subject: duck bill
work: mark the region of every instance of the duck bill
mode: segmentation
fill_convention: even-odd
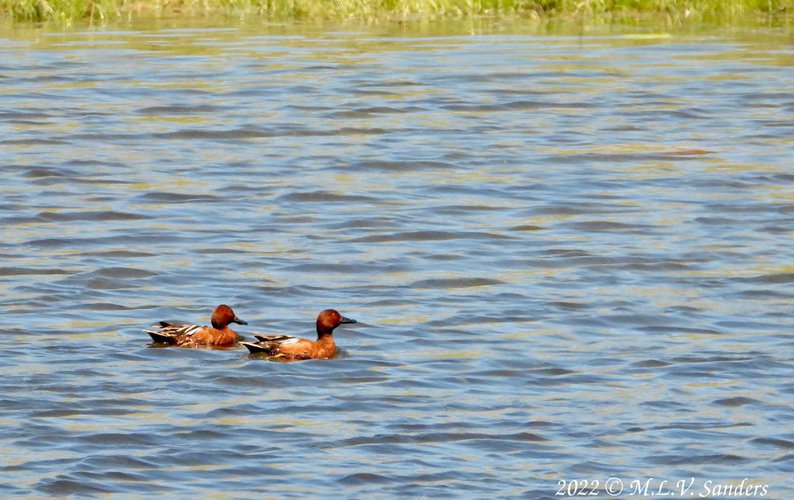
[[[355,319],[349,318],[342,316],[340,323],[341,324],[353,324],[358,322]]]
[[[232,321],[234,323],[242,325],[247,325],[249,324],[245,321],[236,316],[235,316]]]

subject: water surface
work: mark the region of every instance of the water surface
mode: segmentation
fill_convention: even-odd
[[[554,497],[561,479],[599,481],[598,496],[611,476],[625,481],[694,479],[694,494],[711,482],[768,484],[768,499],[794,495],[794,439],[792,330],[794,193],[794,53],[785,27],[686,30],[638,26],[553,29],[496,22],[355,27],[161,21],[154,24],[63,30],[7,29],[0,34],[0,301],[5,331],[0,338],[0,492],[1,496],[346,497]],[[360,321],[336,332],[343,354],[335,360],[286,364],[252,359],[243,351],[152,349],[141,330],[160,318],[205,323],[218,303],[228,303],[251,325],[238,331],[312,335],[315,314],[330,306]]]

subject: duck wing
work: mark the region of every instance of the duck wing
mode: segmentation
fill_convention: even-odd
[[[161,321],[150,327],[158,330],[144,330],[144,332],[149,334],[155,342],[161,343],[172,344],[176,342],[178,338],[185,336],[191,336],[203,330],[203,326],[197,325],[176,323],[164,321]]]
[[[271,342],[282,343],[290,341],[290,339],[299,340],[297,337],[285,335],[268,335],[258,334],[254,333],[253,336],[261,342]]]
[[[273,356],[277,356],[281,354],[280,350],[282,346],[289,346],[305,340],[297,337],[284,335],[268,335],[254,334],[254,337],[258,339],[258,342],[240,342],[252,353],[264,353]]]

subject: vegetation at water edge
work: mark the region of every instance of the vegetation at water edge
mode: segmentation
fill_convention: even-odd
[[[20,21],[61,21],[86,20],[94,23],[129,17],[176,15],[196,16],[213,14],[232,15],[260,15],[276,19],[353,19],[368,20],[386,18],[412,19],[488,15],[515,16],[539,19],[546,17],[592,17],[619,20],[639,16],[659,16],[674,20],[697,19],[738,21],[751,16],[787,16],[791,14],[793,0],[0,0],[0,15]]]

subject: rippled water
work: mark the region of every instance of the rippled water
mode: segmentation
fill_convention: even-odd
[[[639,27],[556,29],[499,23],[328,28],[229,22],[223,25],[181,23],[67,30],[6,29],[0,33],[0,306],[3,317],[0,411],[0,495],[287,497],[554,497],[562,480],[596,480],[602,498],[606,479],[638,480],[695,480],[691,492],[701,494],[707,482],[768,484],[768,499],[794,496],[794,343],[791,336],[794,276],[794,50],[786,28],[739,28],[685,32]],[[336,332],[345,355],[331,361],[275,363],[249,358],[244,350],[151,349],[142,329],[163,318],[207,324],[212,307],[224,301],[251,324],[237,331],[311,335],[316,313],[330,306],[360,321]]]

